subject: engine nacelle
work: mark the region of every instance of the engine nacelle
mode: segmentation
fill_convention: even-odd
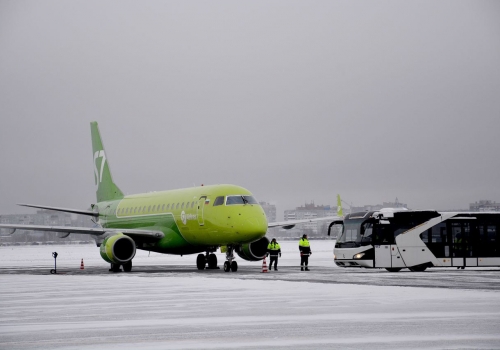
[[[133,259],[135,255],[136,251],[136,246],[134,240],[128,236],[127,236],[122,233],[119,233],[106,237],[100,246],[100,254],[103,259],[108,262],[118,264],[123,264]]]
[[[265,256],[267,252],[267,248],[269,241],[267,237],[263,237],[257,241],[250,243],[244,244],[240,246],[235,249],[236,253],[243,259],[249,261],[255,261],[262,260]]]

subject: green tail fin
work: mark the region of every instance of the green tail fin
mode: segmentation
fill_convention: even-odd
[[[97,122],[91,122],[91,133],[93,153],[94,174],[95,176],[96,190],[97,202],[119,199],[124,197],[122,192],[113,182],[109,165],[101,138]]]
[[[337,198],[337,216],[342,217],[344,216],[343,213],[342,205],[340,196],[338,193]]]

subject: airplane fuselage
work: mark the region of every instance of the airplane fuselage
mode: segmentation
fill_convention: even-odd
[[[162,232],[165,236],[160,241],[144,242],[136,247],[140,249],[172,254],[186,254],[207,251],[207,247],[213,247],[251,243],[263,237],[266,233],[268,224],[264,211],[258,203],[238,202],[241,197],[252,196],[251,192],[242,187],[231,185],[213,185],[166,191],[146,193],[127,196],[121,199],[97,203],[99,222],[104,228],[123,229],[143,229]]]

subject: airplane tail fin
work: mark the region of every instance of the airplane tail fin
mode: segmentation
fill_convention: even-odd
[[[91,122],[91,133],[93,153],[93,159],[96,190],[97,202],[119,199],[124,197],[123,193],[115,184],[112,179],[109,163],[107,159],[101,138],[97,122]]]
[[[337,216],[342,217],[344,216],[342,207],[341,198],[339,194],[337,196]]]

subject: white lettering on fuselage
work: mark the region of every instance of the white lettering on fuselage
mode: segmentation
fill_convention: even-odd
[[[186,214],[183,210],[181,213],[181,220],[184,225],[186,225],[187,221],[190,220],[197,220],[197,215],[195,214]]]

